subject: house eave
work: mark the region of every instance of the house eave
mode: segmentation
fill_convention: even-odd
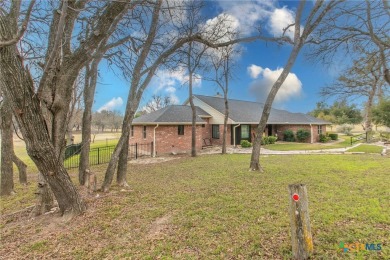
[[[153,125],[153,126],[157,125],[157,124],[161,126],[164,125],[192,125],[192,122],[134,122],[131,124],[135,126],[140,125]],[[194,124],[199,125],[206,124],[206,122],[197,122]]]
[[[322,123],[318,122],[274,122],[270,121],[272,122],[267,122],[267,125],[302,125],[311,125],[309,124],[316,125],[331,125],[331,123],[321,122]],[[244,122],[236,121],[235,121],[231,124],[245,124],[256,125],[260,123],[258,122],[250,122],[246,121]]]

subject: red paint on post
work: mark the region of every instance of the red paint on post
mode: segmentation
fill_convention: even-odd
[[[295,193],[294,193],[292,197],[292,198],[295,202],[299,201],[299,195]]]

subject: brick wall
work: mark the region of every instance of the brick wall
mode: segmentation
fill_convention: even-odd
[[[215,145],[222,145],[223,139],[223,124],[221,125],[219,125],[219,139],[212,138],[212,144]],[[227,146],[229,146],[231,142],[231,126],[229,123],[227,126],[226,142]],[[210,129],[210,137],[212,137],[212,125],[209,125]]]
[[[156,128],[156,155],[163,154],[172,153],[172,152],[176,153],[191,152],[191,139],[192,125],[184,125],[184,135],[178,135],[178,126],[176,125],[171,126],[163,125]],[[134,126],[134,136],[130,138],[130,144],[139,143],[149,143],[153,141],[153,133],[155,126],[146,126],[146,138],[143,138],[143,132],[144,126]],[[203,143],[203,139],[202,137],[203,133],[208,131],[202,129],[202,125],[196,125],[196,146],[197,150],[201,150]],[[204,128],[208,127],[206,124]]]
[[[312,132],[310,125],[277,125],[276,128],[276,132],[278,136],[278,140],[283,140],[283,132],[288,129],[293,131],[295,133],[294,134],[300,129],[305,129],[309,131],[313,136],[313,140],[314,142],[318,142],[319,141],[318,126],[319,125],[312,125]],[[322,133],[325,134],[326,132],[326,125],[322,125]],[[310,136],[306,142],[310,143],[312,138]]]

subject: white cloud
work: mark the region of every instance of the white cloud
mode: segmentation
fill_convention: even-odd
[[[281,36],[283,33],[284,29],[288,27],[290,25],[294,24],[295,20],[295,13],[291,10],[290,10],[285,6],[282,8],[278,9],[274,9],[270,16],[268,23],[268,31],[275,36]],[[295,28],[294,26],[290,26],[287,30],[285,34],[287,36],[291,38],[292,39],[294,39]],[[301,25],[301,33],[303,28]]]
[[[238,19],[234,16],[226,13],[222,13],[215,17],[206,21],[205,25],[202,25],[203,33],[207,38],[214,40],[217,42],[225,42],[233,39],[237,33],[239,29],[239,23]]]
[[[271,88],[278,78],[282,72],[284,68],[277,68],[276,70],[272,70],[268,68],[262,69],[264,68],[259,67],[260,72],[257,76],[255,80],[250,84],[250,92],[255,96],[258,101],[265,101]],[[280,103],[288,100],[292,98],[301,96],[302,92],[302,83],[294,73],[289,73],[289,74],[281,87],[278,92],[275,98],[275,103]],[[249,69],[249,67],[248,68],[248,73],[252,73]]]
[[[263,68],[259,66],[253,64],[251,65],[247,68],[247,70],[252,79],[256,79],[258,76],[263,70]]]
[[[156,75],[151,82],[151,86],[155,88],[154,92],[157,93],[163,90],[170,93],[174,92],[174,89],[183,85],[187,85],[189,80],[189,75],[188,77],[187,71],[184,67],[180,67],[173,71],[165,70],[159,70]],[[193,74],[193,87],[201,87],[202,81],[202,77],[198,74]]]
[[[219,0],[218,2],[223,11],[224,12],[233,16],[237,20],[240,33],[245,36],[248,35],[257,30],[255,24],[265,19],[269,16],[270,10],[274,9],[274,1],[259,0],[255,1],[233,1]]]
[[[97,110],[99,112],[104,111],[102,110],[112,111],[119,107],[123,105],[123,101],[121,97],[116,97],[118,98],[114,98],[109,101]]]
[[[283,29],[295,22],[295,13],[286,6],[279,8],[277,6],[277,1],[271,0],[241,1],[233,1],[219,0],[218,2],[223,12],[229,14],[237,20],[238,31],[243,35],[240,36],[247,36],[257,31],[258,29],[263,27],[264,22],[267,22],[265,27],[272,36],[281,36],[283,33]],[[293,25],[286,31],[286,35],[293,39],[295,29]]]

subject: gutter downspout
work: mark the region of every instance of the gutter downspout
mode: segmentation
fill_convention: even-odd
[[[313,144],[314,143],[313,140],[314,136],[313,138],[313,128],[312,124],[310,124],[311,130],[311,143]]]
[[[236,147],[236,128],[240,126],[242,124],[239,124],[233,127],[233,135],[234,143],[234,147]]]
[[[158,128],[159,124],[158,124],[154,127],[153,136],[153,158],[156,157],[156,128]]]

